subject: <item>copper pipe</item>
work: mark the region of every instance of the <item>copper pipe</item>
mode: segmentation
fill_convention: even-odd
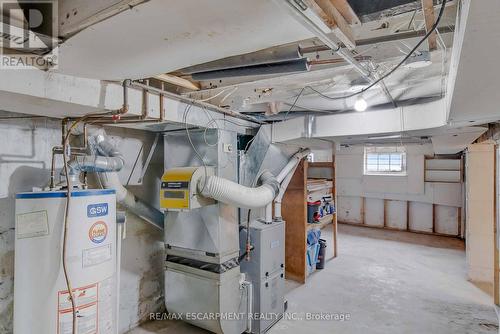
[[[258,124],[263,124],[264,122],[260,121],[256,118],[229,110],[218,107],[211,104],[182,96],[154,87],[145,85],[141,83],[133,81],[130,86],[140,89],[144,89],[148,91],[159,95],[161,94],[184,103],[189,104],[196,105],[200,107],[230,116],[251,122]]]
[[[50,181],[49,188],[52,189],[55,187],[55,156],[59,154],[60,155],[64,154],[63,153],[63,147],[57,146],[56,146],[52,148],[52,157],[51,164],[50,177]],[[72,155],[84,155],[86,154],[86,150],[82,150],[81,148],[72,148]]]
[[[143,120],[141,116],[137,116],[141,118],[136,118],[124,119],[117,121],[103,120],[99,121],[99,120],[92,122],[92,124],[106,125],[123,124],[147,123],[158,123],[161,121],[158,119],[144,119]]]

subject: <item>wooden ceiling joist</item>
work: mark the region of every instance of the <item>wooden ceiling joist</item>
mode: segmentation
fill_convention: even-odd
[[[159,74],[161,75],[154,76],[154,78],[159,80],[188,89],[193,90],[200,90],[200,85],[189,80],[169,74]]]
[[[361,22],[359,18],[355,12],[352,8],[347,0],[330,0],[331,2],[345,19],[348,23],[352,25],[356,25],[361,24]]]
[[[344,17],[334,5],[333,6],[332,0],[306,0],[305,2],[308,6],[332,31],[339,39],[348,49],[352,50],[356,47],[354,36],[351,28],[349,24]]]
[[[427,32],[431,30],[435,22],[435,20],[434,5],[433,0],[422,0],[422,7],[424,15],[425,20],[426,30]],[[436,32],[434,32],[429,36],[428,41],[428,43],[429,51],[433,51],[437,49],[437,36]]]

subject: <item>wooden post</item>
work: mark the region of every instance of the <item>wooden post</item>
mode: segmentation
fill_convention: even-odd
[[[433,0],[422,0],[422,6],[425,22],[426,28],[426,32],[429,32],[432,28],[435,23],[434,4]],[[433,51],[437,49],[437,35],[435,31],[429,36],[428,40],[427,38],[428,43],[429,51]]]
[[[307,224],[307,205],[306,201],[307,195],[307,161],[301,161],[292,178],[283,198],[282,205],[283,218],[285,221],[285,261],[286,275],[287,279],[295,280],[301,283],[305,283],[306,277],[306,258],[307,246],[306,242]]]
[[[334,254],[333,258],[336,258],[338,254],[337,228],[338,227],[337,222],[337,218],[338,204],[337,200],[336,183],[336,169],[335,155],[333,155],[332,160],[332,183],[333,187],[332,188],[332,198],[334,202],[335,207],[335,211],[332,224],[333,224],[333,230]]]

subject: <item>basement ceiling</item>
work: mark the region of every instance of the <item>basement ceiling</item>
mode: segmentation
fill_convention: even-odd
[[[212,0],[208,1],[190,0],[175,1],[151,0],[131,8],[95,24],[69,38],[61,45],[59,55],[59,69],[61,73],[84,77],[109,80],[136,79],[163,73],[225,57],[254,51],[311,37],[311,34],[284,11],[276,7],[270,0]]]
[[[412,4],[421,1],[409,0],[347,0],[353,9],[358,15],[358,16],[362,16],[379,12],[392,8],[399,6],[408,4]]]
[[[243,112],[266,113],[268,118],[271,112],[285,111],[288,117],[303,111],[317,113],[348,111],[353,109],[355,98],[334,100],[329,100],[308,89],[301,91],[306,86],[311,86],[330,97],[344,96],[361,89],[367,82],[357,72],[336,54],[324,46],[318,39],[314,38],[271,48],[250,54],[231,57],[176,71],[171,74],[190,80],[193,72],[226,68],[232,68],[251,59],[259,59],[285,53],[281,50],[301,50],[302,56],[309,58],[310,71],[270,75],[223,77],[198,81],[200,91],[180,90],[179,92],[196,99],[207,99],[214,104]],[[352,26],[357,46],[352,53],[367,68],[371,68],[382,75],[394,67],[425,34],[425,26],[422,11],[405,12],[379,20]],[[456,17],[456,5],[450,1],[439,26],[439,49],[432,52],[428,66],[422,68],[407,66],[402,67],[384,81],[394,99],[401,103],[418,103],[419,100],[429,98],[442,98],[445,94],[446,81],[453,43],[453,34]],[[362,95],[371,107],[382,106],[393,102],[377,85]],[[427,49],[424,43],[416,54]],[[300,99],[295,100],[300,93]]]

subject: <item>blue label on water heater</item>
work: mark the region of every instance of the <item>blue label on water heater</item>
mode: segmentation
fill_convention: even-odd
[[[87,206],[87,216],[90,217],[97,217],[106,216],[108,213],[108,203],[99,203],[97,204],[91,204]]]

